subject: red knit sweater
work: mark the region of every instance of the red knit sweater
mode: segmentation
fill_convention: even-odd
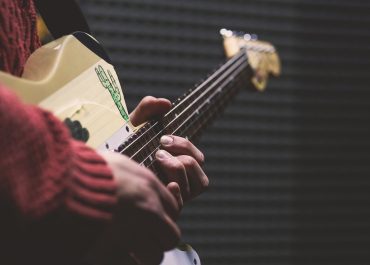
[[[113,209],[116,203],[116,186],[111,173],[105,162],[96,152],[79,142],[72,140],[64,125],[50,113],[37,107],[22,104],[0,81],[0,264],[20,264],[27,260],[32,264],[39,264],[51,257],[58,259],[48,264],[65,261],[73,262],[69,259],[79,256],[85,248],[89,247],[105,223],[111,221]],[[30,54],[40,45],[36,32],[35,8],[31,0],[0,0],[0,69],[19,76],[22,72],[24,63]]]

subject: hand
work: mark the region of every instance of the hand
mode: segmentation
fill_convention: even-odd
[[[174,222],[176,220],[183,202],[199,194],[208,186],[208,179],[199,165],[204,162],[204,156],[197,148],[186,139],[175,136],[165,136],[161,138],[162,149],[156,153],[158,164],[169,181],[166,188],[152,172],[126,157],[115,153],[106,153],[102,154],[109,165],[118,184],[118,196],[119,200],[116,217],[116,225],[111,234],[120,236],[116,241],[132,254],[139,263],[147,265],[159,264],[163,256],[163,252],[175,247],[180,237],[180,230]],[[171,102],[165,99],[159,99],[152,97],[145,97],[131,114],[131,123],[136,126],[156,116],[165,114],[172,106]]]
[[[204,163],[204,155],[188,140],[184,138],[176,136],[163,136],[161,139],[161,143],[163,150],[159,150],[156,154],[158,164],[165,176],[169,181],[167,187],[176,198],[181,208],[183,203],[183,202],[195,197],[205,190],[208,186],[209,182],[208,178],[200,166]],[[156,98],[148,96],[143,99],[132,113],[130,117],[131,123],[135,126],[139,125],[157,116],[164,115],[172,106],[171,102],[166,99],[160,98]]]
[[[173,196],[151,171],[146,168],[139,165],[125,156],[115,153],[102,153],[112,171],[118,185],[118,203],[117,212],[115,218],[113,233],[116,238],[112,241],[117,241],[120,246],[134,254],[139,264],[151,265],[158,264],[162,261],[164,251],[174,248],[178,242],[180,237],[180,231],[174,220],[176,219],[179,212],[178,204]]]
[[[163,150],[159,150],[156,154],[158,164],[170,183],[177,183],[180,188],[182,198],[185,202],[195,197],[203,192],[208,186],[209,182],[208,178],[200,166],[204,163],[204,155],[188,140],[184,138],[172,135],[166,135],[161,137],[160,142],[162,146]]]

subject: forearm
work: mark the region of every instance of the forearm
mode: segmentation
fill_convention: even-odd
[[[0,137],[0,153],[1,157],[0,164],[0,192],[7,197],[10,203],[14,203],[20,214],[32,219],[41,217],[48,212],[61,207],[66,207],[93,218],[109,219],[111,215],[111,207],[115,202],[115,184],[111,173],[104,160],[92,150],[81,143],[71,140],[68,132],[60,121],[51,114],[36,107],[21,104],[11,93],[0,87],[0,122],[1,126]]]
[[[92,243],[87,241],[93,239],[106,222],[111,221],[113,210],[116,204],[116,186],[110,170],[103,159],[94,151],[83,144],[71,139],[68,132],[60,121],[51,114],[36,107],[24,105],[15,96],[0,85],[0,209],[2,213],[1,230],[8,231],[11,237],[27,242],[27,238],[34,238],[35,248],[43,244],[55,250],[63,244],[68,248],[79,242]],[[6,237],[2,234],[1,244]]]

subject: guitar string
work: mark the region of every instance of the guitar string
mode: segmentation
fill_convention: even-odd
[[[229,69],[229,66],[235,64],[240,58],[245,57],[245,52],[243,49],[242,51],[227,62],[219,69],[214,73],[205,81],[199,86],[192,91],[177,105],[173,108],[167,113],[165,114],[164,118],[171,114],[174,111],[185,103],[187,99],[195,94],[199,91],[205,86],[210,83],[219,75],[224,71]],[[120,151],[121,154],[132,145],[137,142],[142,141],[142,137],[143,139],[145,133],[149,132],[155,126],[159,123],[157,122],[156,122],[150,126],[143,134],[138,136],[139,137],[127,145],[123,150]]]
[[[241,67],[240,66],[246,62],[246,60],[242,60],[242,62],[238,64],[234,64],[232,68],[231,67],[224,73],[204,91],[202,92],[200,96],[198,96],[196,100],[192,101],[194,102],[188,106],[179,114],[164,128],[162,130],[149,140],[145,142],[150,142],[154,139],[165,130],[168,126],[172,124],[178,119],[183,116],[188,109],[202,99],[203,96],[213,89],[216,85],[218,83],[223,80],[228,78],[231,74],[234,71]],[[130,156],[130,158],[134,158],[139,152],[149,144],[145,143],[140,149],[136,151],[136,153]],[[126,148],[120,152],[123,153]],[[232,69],[235,67],[236,65],[236,69]]]
[[[218,76],[223,72],[230,69],[229,65],[233,66],[236,62],[242,58],[243,53],[240,54],[236,56],[235,56],[234,60],[231,60],[224,65],[217,71],[214,73],[204,82],[188,95],[177,105],[166,114],[163,118],[164,118],[168,117],[171,113],[171,112],[175,111],[184,105],[187,101],[187,100],[195,95],[204,87],[210,83]],[[158,125],[158,121],[157,121],[152,124],[149,125],[151,126],[136,139],[127,145],[120,153],[124,153],[127,150],[133,145],[138,142],[145,142],[145,137],[152,132],[153,128]],[[141,140],[144,138],[144,141]],[[149,137],[150,139],[150,134]]]
[[[149,157],[147,157],[140,163],[148,168],[150,168],[153,172],[157,172],[157,168],[153,167],[155,166],[154,164],[156,161],[156,159],[149,161],[151,162],[147,165],[145,165],[145,162],[148,161]],[[161,146],[160,145],[156,147],[150,155],[151,156],[160,149]],[[197,120],[188,125],[184,130],[186,130],[194,124],[195,124],[199,121]],[[208,119],[200,123],[200,127],[204,126],[209,120]],[[228,101],[226,101],[223,97],[222,100],[220,102],[221,108],[223,104]],[[223,94],[227,97],[228,97],[232,95],[231,93],[227,94]],[[181,126],[174,131],[174,133],[179,129],[181,129]],[[234,92],[230,90],[226,92]],[[177,134],[180,136],[183,134]],[[212,105],[209,109],[207,110],[211,109]]]
[[[178,126],[173,132],[174,133],[181,129],[185,130],[192,126],[195,123],[199,121],[201,117],[198,117],[200,116],[194,118],[196,112],[193,113],[195,114],[189,115],[187,119],[183,121],[183,123]],[[152,157],[155,152],[159,149],[160,145],[159,145],[146,157],[142,160],[141,164],[145,164],[148,160],[149,159],[151,163],[147,166],[149,167],[152,166],[155,161]],[[214,92],[211,98],[213,98],[218,95],[219,95],[220,90],[222,93],[223,88],[228,85],[227,80],[225,80],[223,84],[219,88],[219,89]],[[213,105],[210,106],[206,102],[202,102],[204,103],[198,108],[201,109],[205,106],[209,106],[210,107],[205,111],[209,111],[211,108],[212,110]],[[190,119],[194,120],[185,128],[183,128],[183,125],[187,123]],[[234,91],[232,90],[225,90],[227,91],[223,94],[227,95]],[[223,104],[225,103],[223,99],[219,103]],[[236,75],[237,76],[243,71],[239,71]],[[203,124],[209,121],[207,118]]]
[[[211,96],[207,96],[208,99],[210,99],[227,85],[229,81],[228,78],[223,78],[226,73],[219,78],[219,79],[224,80],[221,86],[217,86],[218,89],[213,92],[212,89],[221,80],[218,80],[211,85],[206,91],[204,91],[200,97],[186,108],[182,113],[178,114],[175,119],[174,119],[165,127],[154,136],[148,141],[146,142],[150,142],[154,139],[155,139],[165,130],[173,123],[174,123],[179,119],[186,114],[186,111],[190,109],[191,111],[191,106],[193,105],[202,99],[201,96],[202,96],[208,92],[207,90],[211,90],[212,92]],[[242,62],[242,63],[238,65],[236,69],[233,69],[234,72],[240,70],[235,76],[239,74],[244,68],[244,67],[248,65],[244,63],[246,62]],[[134,154],[130,157],[133,158],[141,152],[148,144],[145,144]],[[194,113],[197,113],[193,110],[193,114],[187,117],[187,119],[182,123],[185,123],[189,118],[193,117]],[[201,107],[205,104],[208,104],[206,100],[202,102]],[[151,157],[153,153],[153,152],[147,157],[147,158]],[[231,74],[230,73],[226,76],[230,76]],[[197,108],[200,109],[200,107]],[[245,64],[244,66],[242,65]]]
[[[161,145],[159,145],[139,164],[145,164],[145,162],[149,159],[151,163],[146,167],[150,167],[155,162],[154,158],[153,160],[150,160],[150,156],[151,158],[155,152],[159,150],[160,146]],[[173,131],[173,133],[175,133],[180,129],[181,129],[184,124],[190,119],[197,114],[194,111],[194,114],[190,115],[186,120]],[[221,89],[215,91],[212,96],[213,97],[218,95],[219,91],[222,91],[223,87],[227,86],[229,84],[224,84],[226,85],[221,86],[220,85]],[[191,122],[185,129],[189,128],[192,124],[194,124],[199,121],[195,117],[194,121]],[[207,103],[205,102],[199,107],[200,110],[203,106],[207,106]],[[233,91],[231,90],[227,91],[226,92],[226,93],[231,92]],[[209,121],[207,120],[202,124],[204,124]],[[243,71],[240,71],[237,75],[241,73]],[[225,103],[221,101],[221,104]],[[209,109],[212,107],[211,105]],[[226,83],[227,81],[223,82]]]
[[[146,161],[148,161],[148,160],[151,155],[152,157],[154,153],[159,150],[161,146],[160,145],[156,147],[149,156],[144,159],[140,164],[144,165],[147,167],[151,167],[152,170],[157,170],[154,168],[153,167],[156,160],[157,159],[151,160],[150,159],[150,163],[147,165],[145,165]],[[182,131],[185,131],[193,125],[197,123],[200,120],[194,120],[193,122],[189,123],[187,127],[186,128],[182,128],[185,129]],[[206,119],[204,121],[200,123],[198,128],[199,128],[205,125],[210,120]],[[227,97],[231,96],[233,94],[229,93],[234,91],[231,90],[226,92],[230,94],[223,94]],[[224,98],[219,102],[221,107],[226,101]],[[182,129],[181,126],[183,125],[181,125],[172,133],[176,133],[178,131],[176,130]],[[210,110],[212,107],[211,105],[206,111]],[[182,136],[182,133],[180,133],[179,136]]]
[[[222,109],[228,101],[237,91],[241,87],[240,84],[243,81],[248,81],[242,78],[247,76],[243,76],[244,72],[243,71],[237,74],[236,81],[230,89],[226,90],[221,90],[210,100],[217,100],[214,104],[210,105],[208,104],[200,108],[205,115],[201,116],[196,116],[192,122],[187,124],[187,126],[180,128],[178,135],[191,137],[196,136],[196,133],[204,126],[208,123],[210,119],[214,116],[216,112]],[[197,127],[193,127],[198,123]],[[186,131],[191,130],[188,132]]]
[[[217,76],[222,74],[225,71],[227,71],[231,68],[228,68],[232,66],[235,64],[241,59],[246,59],[246,52],[243,48],[240,52],[231,59],[224,64],[210,76],[201,84],[197,87],[188,95],[177,105],[173,108],[167,113],[166,113],[164,117],[168,116],[169,115],[179,107],[185,103],[187,99],[188,99],[197,92],[201,90],[204,86],[210,83],[218,78]]]

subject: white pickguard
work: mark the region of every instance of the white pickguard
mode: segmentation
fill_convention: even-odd
[[[132,127],[130,123],[126,123],[110,137],[106,140],[101,145],[97,147],[97,150],[102,151],[112,151],[117,150],[120,145],[125,142],[126,139],[134,132]]]
[[[165,255],[161,265],[201,265],[201,263],[198,254],[189,245],[185,245],[187,249],[183,250],[177,248],[170,251],[165,252]]]

